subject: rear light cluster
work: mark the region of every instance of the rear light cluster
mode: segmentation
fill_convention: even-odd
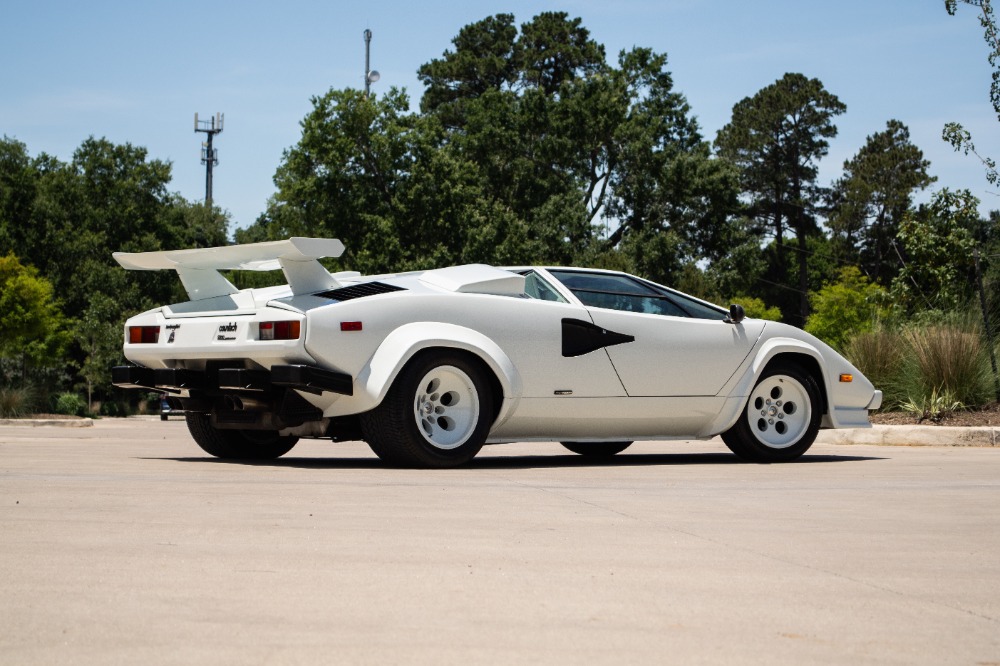
[[[259,340],[292,340],[300,338],[301,325],[301,321],[278,321],[274,322],[259,322]]]
[[[128,326],[128,342],[131,344],[154,344],[158,342],[160,330],[160,326]]]

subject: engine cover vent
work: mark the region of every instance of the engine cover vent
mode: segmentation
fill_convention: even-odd
[[[339,301],[346,301],[371,296],[405,290],[405,288],[379,282],[368,282],[343,287],[317,293],[315,295],[321,297]]]

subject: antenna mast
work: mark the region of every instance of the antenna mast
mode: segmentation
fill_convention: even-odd
[[[205,205],[210,208],[212,203],[213,167],[218,165],[218,150],[213,148],[213,137],[223,131],[224,114],[219,113],[207,120],[200,120],[195,112],[194,127],[195,132],[203,132],[207,134],[207,141],[202,143],[201,163],[206,165],[206,188]]]
[[[365,42],[365,97],[367,98],[370,94],[370,85],[380,79],[380,75],[378,71],[370,69],[370,45],[372,34],[371,29],[366,29],[363,34]]]

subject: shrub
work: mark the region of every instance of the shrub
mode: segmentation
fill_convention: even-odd
[[[908,393],[921,399],[928,398],[933,394],[948,395],[967,406],[979,406],[989,401],[991,382],[987,351],[979,331],[969,324],[961,325],[956,323],[910,328],[904,331],[904,337],[910,352],[904,380],[910,385]]]
[[[31,413],[33,405],[33,393],[30,388],[22,387],[4,387],[0,389],[0,418],[18,418]]]
[[[928,398],[916,400],[912,398],[901,404],[901,409],[916,416],[918,423],[927,420],[938,422],[955,412],[961,410],[965,407],[961,402],[956,400],[950,392],[945,391],[939,395],[935,388]]]
[[[884,405],[894,406],[907,397],[899,394],[899,382],[905,363],[906,354],[903,337],[900,333],[882,329],[878,329],[857,334],[848,340],[844,347],[845,356],[879,389],[884,392]]]
[[[114,417],[122,417],[127,416],[132,412],[126,402],[109,400],[101,403],[99,411],[100,415]]]
[[[79,416],[86,416],[87,404],[83,397],[75,393],[62,393],[56,396],[54,407],[55,413]]]
[[[841,270],[838,281],[825,286],[818,292],[811,295],[813,311],[806,323],[805,330],[821,339],[834,348],[843,349],[852,335],[871,330],[887,315],[886,309],[881,304],[887,299],[885,290],[867,280],[856,267],[847,267]]]
[[[844,345],[844,354],[883,394],[883,409],[898,409],[934,412],[939,410],[929,408],[942,401],[972,407],[983,405],[993,399],[992,378],[987,349],[974,318],[952,315],[943,317],[938,313],[934,318],[926,317],[925,322],[913,323],[899,331],[879,329],[854,335]]]

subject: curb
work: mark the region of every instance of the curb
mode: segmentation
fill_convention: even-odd
[[[868,429],[821,430],[817,437],[817,443],[844,445],[911,446],[986,447],[1000,447],[1000,427],[964,427],[901,425],[875,425]]]
[[[42,426],[57,427],[92,427],[94,423],[93,419],[87,418],[80,418],[78,419],[0,419],[0,426],[7,426],[38,427]]]

